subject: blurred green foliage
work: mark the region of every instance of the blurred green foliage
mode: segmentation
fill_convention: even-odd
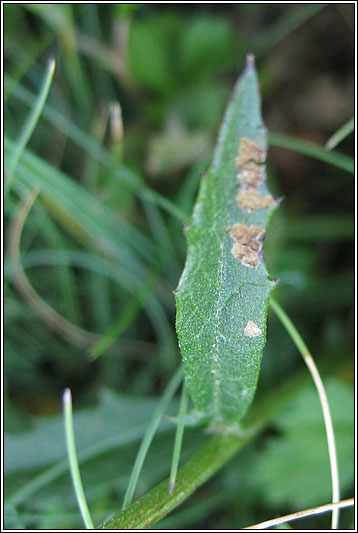
[[[330,473],[327,468],[328,458],[328,453],[325,430],[320,406],[316,391],[310,387],[302,389],[299,394],[287,407],[273,423],[278,434],[268,440],[267,445],[258,458],[252,470],[252,479],[256,486],[261,488],[263,498],[269,505],[282,506],[288,505],[300,509],[309,508],[312,501],[322,504],[330,500]],[[348,386],[330,378],[325,384],[334,422],[335,435],[337,442],[337,454],[340,459],[339,468],[341,488],[343,493],[351,482],[352,468],[351,458],[353,453],[353,438],[354,417],[351,390]],[[320,483],[307,483],[308,471],[313,479],[319,479]]]
[[[54,529],[82,527],[65,462],[60,399],[65,386],[73,389],[76,439],[86,448],[98,444],[99,450],[81,464],[85,489],[96,524],[120,508],[137,447],[155,403],[180,360],[174,329],[174,290],[186,257],[182,222],[189,217],[202,171],[209,163],[222,113],[246,53],[256,51],[263,95],[263,114],[268,128],[321,145],[353,115],[354,45],[354,7],[347,4],[172,4],[8,4],[4,6],[6,164],[37,96],[49,57],[56,58],[55,77],[40,120],[17,167],[11,187],[4,204],[8,246],[12,245],[23,202],[38,182],[41,191],[27,217],[21,240],[21,261],[31,285],[40,299],[40,310],[17,277],[13,256],[6,254],[4,276],[5,326],[5,413],[8,442],[6,489],[6,525],[10,528]],[[269,150],[270,190],[285,198],[273,218],[265,243],[265,260],[272,275],[281,279],[275,295],[296,323],[326,377],[334,380],[331,402],[342,407],[336,414],[338,448],[345,496],[351,496],[353,470],[350,447],[354,319],[353,294],[353,234],[354,200],[352,175],[340,168],[300,153],[299,142],[288,150],[276,147]],[[327,500],[328,461],[312,466],[309,460],[324,458],[325,444],[306,427],[315,394],[313,390],[291,400],[295,406],[290,414],[293,430],[285,413],[258,439],[158,527],[224,529],[236,528]],[[260,396],[303,366],[281,325],[272,316],[268,324],[268,335],[258,392]],[[145,464],[136,496],[143,494],[168,474],[175,427],[167,422],[156,437]],[[81,342],[49,325],[43,301],[85,333]],[[183,461],[208,438],[198,429],[185,430]],[[113,342],[94,362],[90,356],[91,346],[110,334]],[[300,528],[326,529],[329,525],[328,515],[300,522]],[[353,138],[349,135],[338,147],[338,151],[352,158]],[[341,528],[352,527],[350,510],[342,512]],[[299,497],[311,485],[314,478],[315,490],[306,501]],[[296,482],[297,463],[308,476]],[[100,449],[104,436],[114,439],[111,446]],[[122,323],[118,339],[110,326]],[[304,446],[296,444],[296,431],[304,438]],[[290,498],[284,484],[290,478]],[[20,490],[27,496],[15,501]],[[290,458],[283,465],[281,455]]]

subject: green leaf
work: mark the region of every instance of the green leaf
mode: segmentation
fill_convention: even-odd
[[[176,293],[177,313],[176,327],[185,370],[188,389],[195,403],[196,409],[211,422],[213,429],[220,431],[236,424],[247,411],[255,392],[266,334],[266,321],[268,300],[275,283],[268,275],[263,260],[261,246],[266,227],[277,202],[267,191],[264,165],[267,143],[267,134],[261,118],[259,88],[253,59],[249,55],[245,70],[237,85],[222,126],[213,162],[207,174],[202,180],[191,222],[186,232],[188,248],[186,264]]]
[[[215,15],[202,14],[189,20],[185,31],[182,35],[182,42],[179,51],[181,58],[181,68],[183,75],[192,81],[195,79],[206,79],[228,69],[237,62],[237,58],[240,53],[240,43],[237,35],[235,35],[228,19]]]
[[[138,431],[133,436],[132,441],[139,439],[145,432],[148,419],[156,406],[157,400],[146,398],[132,398],[116,394],[106,389],[100,393],[99,401],[96,406],[75,412],[74,417],[74,423],[76,434],[76,444],[79,455],[93,446],[98,446],[102,443],[123,436],[134,429]],[[55,415],[50,417],[37,417],[30,431],[13,434],[5,433],[5,439],[6,473],[44,467],[65,458],[66,454],[62,415]],[[172,425],[166,421],[162,421],[162,426],[165,430]],[[119,445],[113,441],[113,447]],[[28,450],[25,455],[22,450]]]
[[[161,13],[159,15],[143,19],[134,19],[131,24],[128,42],[128,61],[131,72],[136,81],[146,88],[159,94],[166,94],[171,92],[176,83],[175,74],[175,65],[172,63],[175,56],[177,37],[178,33],[180,34],[183,24],[182,19],[175,15]]]
[[[252,480],[260,488],[265,501],[269,505],[281,506],[290,505],[294,510],[325,503],[331,500],[331,491],[329,461],[325,430],[320,403],[315,389],[310,386],[303,389],[274,420],[274,424],[280,431],[280,435],[271,438],[257,459],[251,470]],[[354,479],[354,408],[353,391],[349,386],[335,379],[327,379],[325,385],[332,415],[337,450],[340,482],[342,495],[349,489]],[[311,483],[307,478],[308,471],[310,475]]]

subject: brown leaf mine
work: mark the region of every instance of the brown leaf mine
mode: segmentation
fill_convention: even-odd
[[[241,223],[236,223],[228,229],[230,235],[234,241],[232,248],[232,253],[236,259],[240,260],[243,265],[249,267],[257,267],[260,263],[259,253],[262,248],[262,242],[265,231],[258,227],[253,225],[249,227]]]
[[[258,190],[254,188],[240,188],[236,198],[238,204],[241,209],[248,211],[254,211],[271,207],[275,205],[276,201],[273,196],[269,195],[265,196],[261,196]]]
[[[266,158],[266,151],[255,143],[255,142],[247,138],[241,138],[239,142],[239,149],[238,156],[236,160],[237,167],[241,167],[243,166],[251,161],[258,163],[263,163]]]
[[[241,138],[239,144],[239,152],[236,161],[237,166],[239,171],[238,176],[240,187],[236,199],[238,206],[243,210],[249,212],[255,211],[272,207],[276,202],[273,196],[269,195],[263,197],[259,189],[260,185],[266,181],[266,175],[265,168],[263,164],[266,158],[266,151],[251,140],[246,138]]]
[[[264,166],[260,166],[253,162],[249,162],[239,167],[240,171],[238,175],[239,182],[243,186],[257,188],[260,184],[266,180],[266,175]]]
[[[249,320],[247,323],[246,327],[244,329],[244,335],[251,338],[256,337],[262,334],[262,330],[252,321]]]

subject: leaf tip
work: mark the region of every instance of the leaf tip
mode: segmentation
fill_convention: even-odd
[[[324,147],[327,151],[329,151],[333,149],[335,145],[335,140],[333,139],[329,139],[326,143]]]
[[[255,58],[254,54],[250,53],[246,55],[246,68],[250,68],[255,67]]]
[[[68,388],[67,387],[64,391],[62,396],[62,400],[64,404],[68,404],[72,402],[72,397],[71,390]]]

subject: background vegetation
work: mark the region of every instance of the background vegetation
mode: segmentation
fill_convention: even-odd
[[[55,57],[56,71],[47,103],[26,151],[5,189],[5,217],[9,254],[5,259],[5,328],[6,528],[62,529],[82,527],[66,463],[60,398],[65,386],[73,389],[76,435],[86,493],[96,525],[120,508],[138,446],[158,398],[180,361],[174,327],[175,311],[173,294],[186,258],[183,225],[190,215],[200,175],[209,163],[223,111],[248,51],[256,54],[263,98],[263,117],[272,134],[268,165],[271,191],[285,200],[274,215],[265,242],[265,259],[270,273],[281,280],[274,294],[295,322],[315,357],[327,385],[336,433],[343,499],[353,494],[353,343],[354,327],[353,280],[354,189],[352,175],[344,168],[352,167],[353,135],[348,136],[337,149],[347,157],[332,156],[331,164],[302,153],[301,139],[321,145],[353,115],[354,71],[354,4],[321,4],[5,4],[5,132],[9,141],[5,153],[8,162],[42,84],[48,58]],[[317,395],[308,381],[269,428],[182,506],[155,526],[161,528],[235,529],[278,515],[330,501],[328,454]],[[258,398],[303,369],[303,362],[277,319],[270,314]],[[175,426],[167,419],[161,424],[145,463],[136,494],[138,498],[169,474]],[[38,183],[41,191],[25,221],[21,242],[21,261],[32,290],[16,272],[13,246],[24,200]],[[209,437],[199,429],[185,429],[182,461],[191,456]],[[298,529],[329,529],[329,515],[296,522]],[[341,528],[353,527],[351,510],[342,511]],[[178,401],[172,404],[167,414],[177,414]],[[53,321],[45,302],[58,313]],[[69,322],[82,329],[72,331]]]

